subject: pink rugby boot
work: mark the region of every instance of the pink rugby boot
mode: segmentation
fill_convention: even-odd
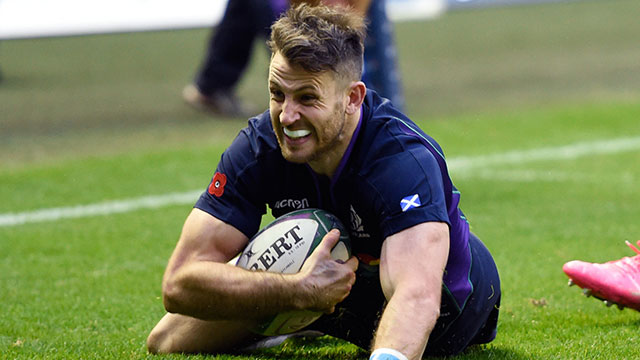
[[[625,257],[619,260],[607,262],[602,264],[584,262],[576,260],[568,262],[563,266],[563,270],[569,278],[569,286],[576,285],[583,289],[583,292],[587,297],[592,296],[604,301],[607,306],[617,305],[620,310],[627,307],[640,311],[640,250],[627,241],[626,244],[639,255],[632,257]],[[640,239],[637,244],[640,246]]]

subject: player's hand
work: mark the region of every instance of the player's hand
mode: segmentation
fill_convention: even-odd
[[[335,305],[343,300],[348,296],[355,281],[355,272],[358,266],[358,262],[357,258],[353,256],[345,262],[337,261],[331,257],[331,251],[339,240],[340,232],[336,229],[332,229],[323,239],[303,265],[298,274],[301,278],[302,291],[305,302],[305,308],[309,310],[331,313],[335,310]]]

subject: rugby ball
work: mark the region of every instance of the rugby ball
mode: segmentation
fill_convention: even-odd
[[[274,220],[254,236],[240,255],[235,265],[252,271],[267,271],[287,274],[298,273],[305,261],[329,231],[336,228],[340,231],[340,239],[332,250],[331,254],[334,259],[346,262],[351,256],[350,244],[346,229],[337,217],[321,209],[304,209],[288,213]],[[288,311],[274,316],[266,320],[250,330],[262,335],[269,336],[292,333],[301,329],[318,319],[323,313],[310,311]]]

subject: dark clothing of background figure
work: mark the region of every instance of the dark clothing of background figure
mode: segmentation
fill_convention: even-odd
[[[203,95],[208,96],[216,92],[233,92],[249,62],[256,38],[268,39],[270,32],[270,26],[288,7],[287,0],[228,0],[227,8],[221,21],[210,38],[206,55],[195,78],[195,84]],[[369,23],[365,43],[363,80],[368,87],[374,89],[382,96],[391,100],[395,107],[401,110],[406,106],[397,65],[397,55],[393,40],[392,25],[386,14],[386,0],[372,0],[367,15],[367,19]]]

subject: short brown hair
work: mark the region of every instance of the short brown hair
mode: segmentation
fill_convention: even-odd
[[[309,72],[319,72],[330,70],[342,77],[351,81],[360,80],[362,73],[364,48],[363,44],[366,31],[366,26],[363,18],[348,8],[301,4],[291,8],[277,21],[271,26],[271,36],[267,43],[273,55],[278,51],[293,65],[297,65]]]

